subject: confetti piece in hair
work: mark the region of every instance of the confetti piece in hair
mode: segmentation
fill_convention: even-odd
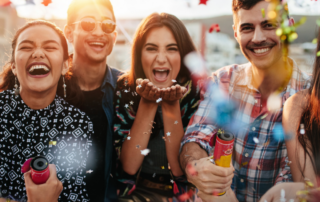
[[[273,112],[277,111],[281,109],[281,96],[280,98],[279,94],[275,93],[273,93],[268,97],[267,102],[267,107],[269,111]]]
[[[141,150],[141,154],[145,156],[149,154],[150,150],[151,149],[143,149],[145,150]]]
[[[200,5],[202,4],[207,5],[207,1],[209,0],[200,0],[199,5]]]
[[[162,101],[162,98],[158,98],[156,101],[156,103],[158,103]]]
[[[175,121],[174,124],[178,124],[178,121]]]
[[[261,9],[262,17],[265,18],[265,9],[263,8]]]
[[[171,134],[171,132],[168,132],[165,134],[169,137]]]
[[[172,82],[175,82],[173,83],[177,82],[177,81],[173,79]]]
[[[300,124],[300,134],[304,135],[305,133],[304,124]]]
[[[259,139],[256,137],[254,137],[253,140],[257,145],[259,143]]]
[[[142,87],[140,83],[137,87],[140,88]]]
[[[88,173],[89,173],[89,174],[93,172],[93,170],[89,170],[85,172]]]
[[[50,0],[45,0],[40,4],[44,4],[42,5],[47,6],[51,3],[53,2]]]
[[[195,176],[199,174],[198,173],[195,169],[191,164],[188,164],[186,168],[187,172],[190,173],[191,176]]]
[[[318,56],[316,57],[320,57],[320,51],[318,51],[316,55]]]
[[[126,93],[130,92],[131,91],[125,90],[123,91]]]

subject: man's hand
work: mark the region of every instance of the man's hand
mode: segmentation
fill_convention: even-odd
[[[210,162],[210,158],[206,157],[198,160],[191,161],[187,166],[185,171],[187,175],[188,181],[194,185],[204,194],[212,195],[215,193],[220,193],[224,192],[229,189],[232,182],[234,169],[232,165],[228,168],[217,166]]]
[[[293,183],[281,183],[274,186],[265,193],[260,200],[260,202],[266,202],[264,201],[271,202],[280,202],[281,196],[281,190],[283,189],[284,191],[286,200],[289,201],[290,199],[294,199],[295,202],[296,202],[300,201],[296,198],[296,195],[297,191],[305,189],[304,188],[304,183],[300,182],[297,182]]]
[[[24,174],[26,190],[28,198],[28,202],[57,202],[60,194],[63,189],[63,187],[62,183],[58,180],[56,172],[56,168],[54,164],[49,164],[50,175],[46,183],[38,185],[34,184],[34,183],[31,178],[31,171],[28,171],[28,172]]]
[[[202,202],[227,202],[225,201],[232,202],[238,202],[238,201],[234,193],[230,187],[223,196],[218,196],[211,194],[211,195],[203,193],[204,192],[199,191],[197,194],[202,200]]]

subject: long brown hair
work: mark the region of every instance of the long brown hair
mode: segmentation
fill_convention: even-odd
[[[320,142],[320,56],[316,57],[313,72],[311,83],[311,86],[308,90],[308,104],[306,108],[302,114],[301,120],[301,124],[304,124],[305,130],[305,135],[298,135],[298,139],[304,150],[305,156],[305,162],[307,154],[311,160],[314,170],[317,176],[320,176],[320,146],[319,148]],[[320,52],[320,30],[319,28],[318,39],[318,43],[317,47],[316,52]],[[305,166],[301,170],[303,174]],[[298,133],[299,134],[299,130]]]
[[[23,31],[33,26],[42,25],[48,26],[54,30],[58,35],[61,41],[62,46],[63,50],[63,57],[64,61],[71,60],[68,55],[68,47],[66,39],[61,29],[54,24],[48,21],[40,20],[32,21],[26,23],[22,28],[18,29],[13,38],[12,43],[12,51],[11,56],[8,62],[4,65],[3,70],[0,74],[1,81],[0,86],[0,90],[3,91],[9,89],[13,89],[15,82],[15,77],[11,69],[15,62],[15,51],[17,43],[18,38]],[[68,72],[64,75],[67,88],[67,97],[64,99],[70,103],[70,104],[77,105],[81,102],[82,96],[80,88],[74,80],[71,83],[72,71],[72,67],[70,67]],[[62,75],[59,80],[57,89],[57,93],[60,97],[64,97],[63,80]],[[19,86],[19,80],[18,83]]]
[[[131,67],[128,73],[119,78],[120,80],[126,77],[129,85],[135,85],[135,80],[138,78],[146,78],[142,67],[141,56],[142,48],[145,42],[146,37],[150,30],[157,27],[161,27],[165,26],[169,28],[173,34],[175,39],[177,43],[181,58],[181,66],[180,71],[177,77],[177,82],[181,79],[185,79],[187,80],[191,79],[191,74],[183,62],[183,58],[189,53],[196,50],[191,38],[186,28],[182,22],[178,18],[173,15],[165,13],[157,14],[159,13],[153,13],[144,19],[139,26],[135,34],[133,41],[131,54]]]

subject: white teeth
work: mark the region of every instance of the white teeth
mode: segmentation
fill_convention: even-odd
[[[88,44],[91,45],[95,45],[104,46],[104,43],[96,42],[92,42]]]
[[[254,49],[254,52],[259,54],[264,53],[270,50],[270,48],[265,48],[263,49]]]
[[[169,70],[167,70],[154,70],[160,72],[165,72]]]
[[[32,72],[36,69],[43,69],[43,70],[48,72],[49,71],[49,67],[48,69],[45,65],[36,65],[32,66],[29,70],[29,72]]]

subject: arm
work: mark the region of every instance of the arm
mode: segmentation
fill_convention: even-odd
[[[292,135],[292,138],[286,141],[287,150],[289,159],[291,161],[290,166],[293,179],[296,182],[303,182],[304,178],[301,172],[302,170],[299,168],[305,168],[303,175],[314,183],[316,183],[316,176],[312,165],[311,160],[307,154],[306,159],[306,164],[305,161],[305,153],[301,145],[298,140],[298,136],[297,131],[299,127],[300,123],[301,116],[307,104],[306,95],[306,91],[297,93],[291,97],[287,100],[284,106],[282,123],[286,134]]]
[[[137,86],[141,84],[141,88],[137,87],[136,92],[141,95],[141,99],[139,105],[135,119],[131,127],[130,132],[130,140],[127,139],[123,142],[122,147],[120,158],[124,171],[129,174],[132,175],[136,174],[141,165],[143,161],[144,157],[141,153],[141,150],[146,149],[149,141],[152,128],[153,122],[157,109],[158,105],[155,101],[160,94],[156,95],[156,89],[153,85],[149,80],[143,80],[137,79]],[[139,148],[135,147],[139,144]]]

